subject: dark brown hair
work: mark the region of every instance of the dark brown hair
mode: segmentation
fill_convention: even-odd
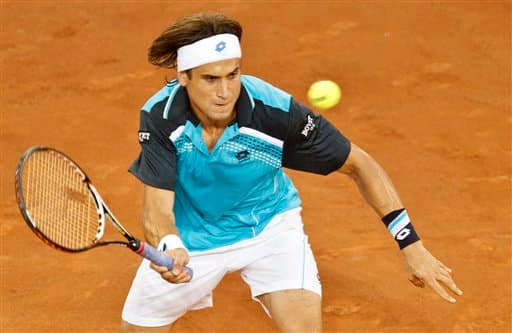
[[[163,31],[153,42],[148,51],[148,61],[152,64],[160,67],[171,68],[176,68],[177,52],[178,48],[208,37],[219,34],[226,33],[235,34],[241,41],[242,33],[242,28],[240,23],[222,14],[214,13],[198,13],[180,19]]]

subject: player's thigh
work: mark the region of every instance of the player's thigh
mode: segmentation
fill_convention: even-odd
[[[212,291],[222,279],[226,271],[218,262],[222,262],[222,255],[206,255],[197,254],[191,255],[189,265],[194,271],[194,277],[189,283],[175,284],[165,281],[160,275],[150,268],[150,262],[144,259],[138,269],[125,301],[122,312],[122,320],[136,327],[164,327],[173,323],[188,311],[212,306]]]
[[[278,234],[274,237],[253,248],[248,256],[252,262],[241,270],[241,275],[244,281],[250,286],[252,297],[255,298],[258,296],[284,290],[308,290],[315,293],[321,297],[321,283],[316,262],[306,235],[304,234],[301,221],[299,220],[290,224],[288,229]]]
[[[299,289],[277,291],[258,296],[258,298],[268,310],[280,332],[321,332],[322,328],[321,296],[308,290]]]
[[[120,325],[119,328],[118,333],[167,333],[171,331],[172,324],[170,325],[163,326],[159,327],[145,327],[133,325],[123,320],[122,320]]]

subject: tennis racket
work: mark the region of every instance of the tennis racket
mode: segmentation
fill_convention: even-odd
[[[102,246],[114,244],[127,247],[136,253],[158,265],[173,269],[173,259],[130,234],[121,224],[106,205],[86,174],[72,159],[61,152],[51,148],[40,146],[36,146],[27,150],[21,158],[16,168],[15,186],[17,201],[23,218],[34,233],[47,244],[54,248],[68,252],[79,252]],[[119,233],[124,236],[125,240],[102,240],[105,230],[107,218]],[[194,272],[188,267],[184,267],[191,278]]]

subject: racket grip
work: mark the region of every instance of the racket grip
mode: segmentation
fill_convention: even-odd
[[[152,262],[157,265],[167,267],[170,271],[173,267],[174,262],[173,259],[164,253],[155,249],[155,248],[148,244],[142,241],[136,239],[131,241],[129,247],[138,254]],[[190,277],[193,278],[193,272],[191,268],[184,266],[184,268],[187,272]]]

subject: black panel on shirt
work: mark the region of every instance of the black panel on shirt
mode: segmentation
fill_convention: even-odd
[[[138,158],[130,166],[129,171],[144,183],[154,187],[169,190],[174,190],[176,181],[176,151],[174,146],[168,136],[180,125],[175,122],[163,118],[162,114],[167,100],[155,104],[150,113],[143,110],[140,113],[139,141],[141,148],[141,152]]]
[[[337,170],[344,164],[350,152],[350,141],[339,132],[333,125],[320,115],[316,115],[309,109],[303,105],[292,100],[289,117],[289,126],[283,149],[283,167],[325,175]]]
[[[254,109],[252,112],[252,117],[251,122],[248,126],[253,129],[257,130],[277,139],[284,141],[287,133],[290,114],[282,110],[264,105],[260,100],[254,100],[255,104]]]

